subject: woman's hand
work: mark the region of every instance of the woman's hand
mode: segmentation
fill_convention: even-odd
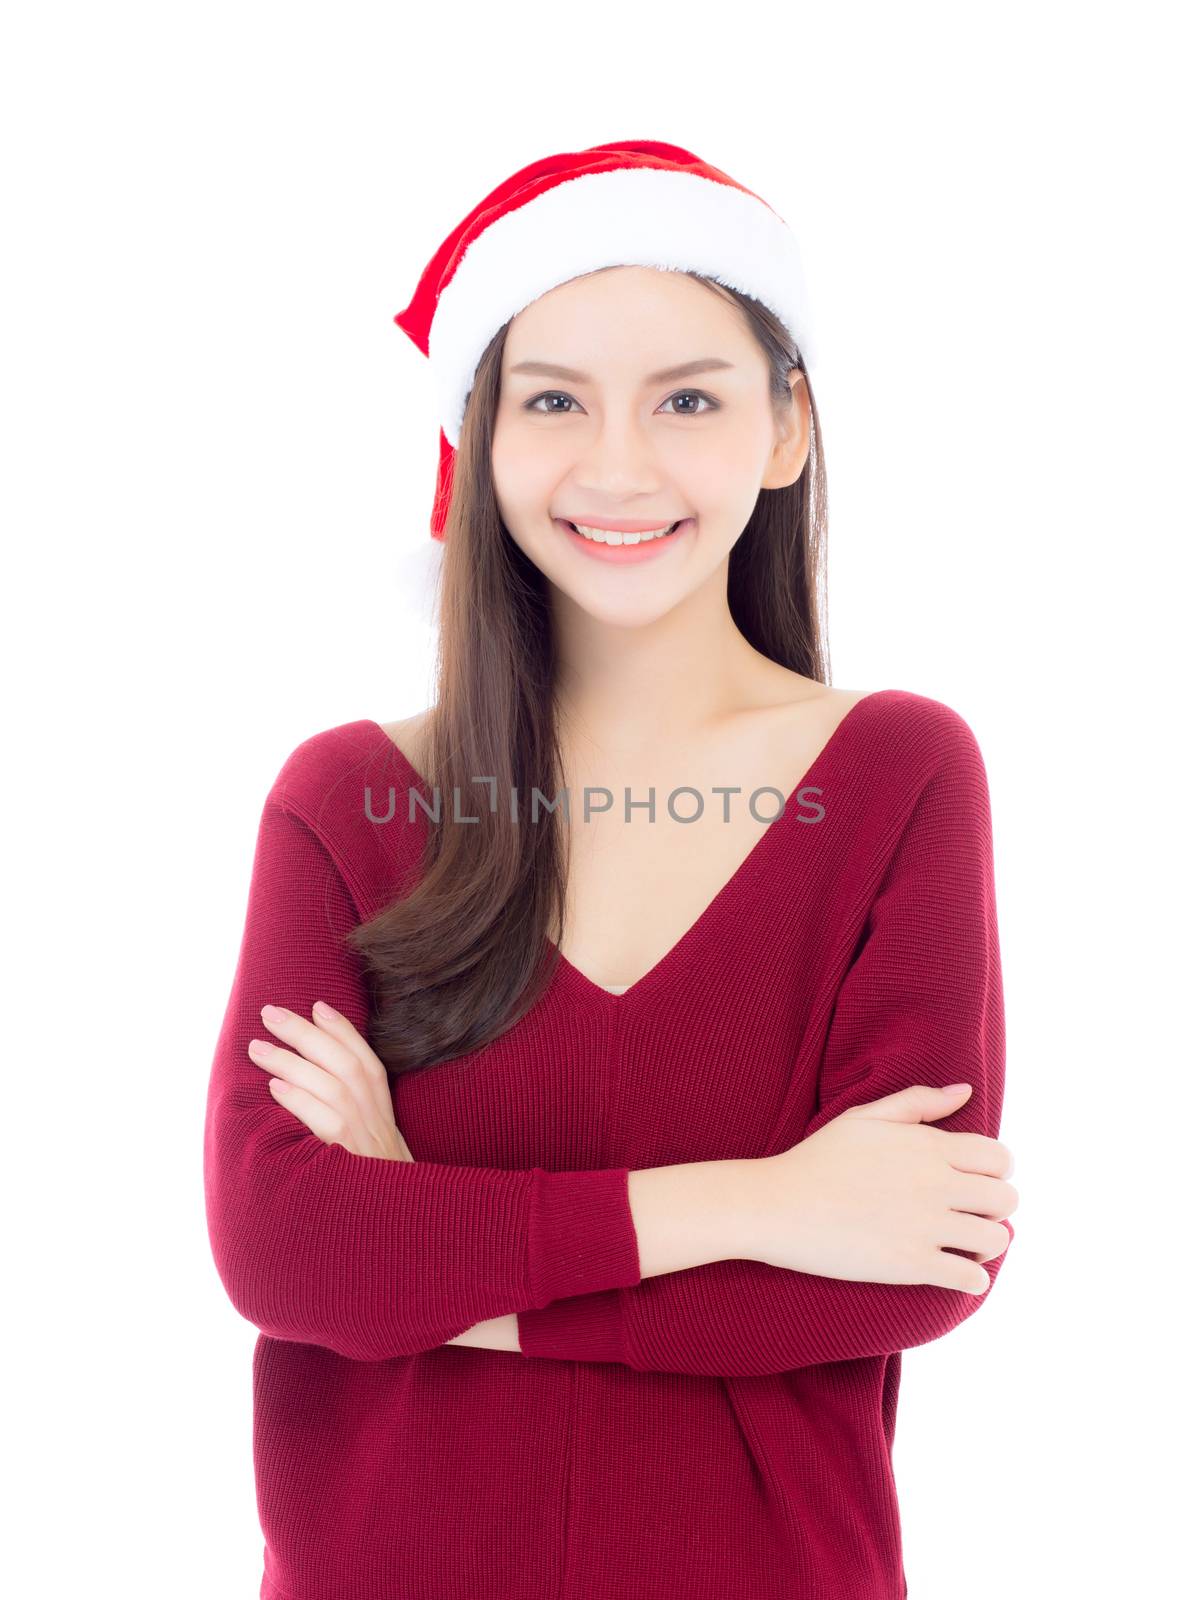
[[[265,1027],[290,1047],[282,1050],[265,1040],[250,1040],[247,1050],[255,1064],[271,1075],[270,1087],[273,1096],[326,1144],[339,1144],[355,1154],[390,1160],[414,1161],[395,1121],[386,1067],[349,1020],[319,1000],[315,1003],[312,1021],[277,1006],[264,1006],[260,1012]]]
[[[356,1154],[401,1161],[414,1159],[396,1125],[385,1066],[346,1017],[319,1001],[315,1002],[312,1022],[280,1007],[264,1006],[260,1014],[267,1029],[292,1047],[284,1051],[264,1040],[250,1040],[247,1050],[255,1064],[272,1075],[269,1086],[274,1097],[325,1143],[338,1143]],[[521,1353],[515,1312],[478,1323],[445,1343]]]
[[[972,1087],[966,1084],[948,1090],[919,1084],[867,1104],[851,1107],[789,1150],[754,1162],[747,1255],[770,1264],[833,1278],[897,1284],[928,1284],[980,1294],[989,1288],[989,1276],[980,1264],[1004,1253],[1011,1236],[1001,1220],[1017,1209],[1017,1190],[1004,1180],[1013,1170],[1013,1155],[1000,1141],[971,1132],[954,1132],[927,1126],[960,1108]],[[970,1251],[973,1260],[948,1253],[948,1247]]]

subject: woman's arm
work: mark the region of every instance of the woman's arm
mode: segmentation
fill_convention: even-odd
[[[207,1099],[204,1141],[206,1215],[215,1264],[232,1303],[245,1318],[271,1337],[322,1345],[354,1360],[377,1360],[429,1350],[483,1319],[581,1294],[639,1282],[640,1266],[625,1169],[565,1172],[504,1170],[366,1158],[318,1138],[278,1101],[246,1047],[263,1032],[261,1006],[275,1003],[307,1016],[317,998],[334,1007],[363,1033],[368,1023],[368,990],[360,959],[343,941],[358,912],[331,854],[309,823],[279,801],[274,789],[263,806],[236,974],[215,1051]]]
[[[842,1112],[916,1083],[971,1082],[973,1093],[942,1125],[998,1138],[1004,1079],[1005,1040],[988,788],[978,746],[968,726],[958,718],[948,750],[917,800],[868,915],[861,943],[838,994],[821,1063],[819,1108],[801,1138]],[[622,1363],[635,1369],[722,1376],[757,1376],[819,1363],[881,1355],[926,1343],[951,1331],[980,1307],[991,1291],[1005,1254],[983,1263],[991,1288],[981,1295],[920,1283],[877,1283],[830,1278],[746,1260],[726,1260],[632,1285],[564,1299],[517,1315],[520,1348],[527,1356]]]
[[[645,1279],[735,1257],[748,1248],[746,1241],[751,1232],[750,1219],[755,1200],[755,1161],[720,1160],[629,1171],[628,1180],[630,1207],[637,1238],[640,1275]],[[445,1342],[469,1347],[520,1352],[517,1312],[484,1320]]]

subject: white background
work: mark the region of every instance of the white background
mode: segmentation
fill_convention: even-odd
[[[1179,363],[1176,84],[1162,6],[1001,5],[463,8],[400,16],[393,6],[205,4],[40,5],[8,11],[0,47],[5,288],[1,297],[4,468],[9,1131],[5,1149],[10,1534],[1,1557],[12,1594],[254,1600],[262,1570],[249,1437],[251,1328],[228,1304],[208,1251],[201,1181],[202,1113],[213,1046],[230,989],[261,800],[289,751],[311,733],[355,718],[397,719],[431,703],[432,623],[408,575],[425,546],[439,430],[424,360],[392,322],[444,234],[498,181],[541,155],[629,137],[682,143],[766,198],[798,234],[817,320],[816,388],[830,475],[830,638],[838,687],[901,687],[951,704],[977,733],[990,777],[1008,1036],[1004,1138],[1016,1155],[1016,1238],[990,1303],[948,1338],[905,1354],[895,1459],[911,1600],[1160,1595],[1177,1576],[1166,1516],[1177,1504],[1178,915],[1176,828]]]

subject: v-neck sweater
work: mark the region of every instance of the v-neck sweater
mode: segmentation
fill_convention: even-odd
[[[962,716],[939,701],[892,688],[856,700],[749,854],[671,951],[619,995],[595,984],[560,954],[544,996],[488,1046],[424,1070],[391,1075],[395,1115],[414,1161],[366,1158],[320,1139],[273,1097],[246,1044],[268,1036],[258,1012],[270,1002],[308,1017],[322,999],[367,1031],[370,984],[343,935],[412,886],[431,822],[407,790],[433,791],[376,721],[360,719],[313,734],[289,754],[263,802],[237,967],[210,1077],[203,1148],[207,1215],[215,1265],[233,1306],[259,1330],[253,1358],[255,1484],[264,1545],[260,1600],[742,1600],[896,1600],[907,1595],[891,1456],[903,1352],[947,1334],[985,1303],[1005,1255],[984,1263],[991,1287],[983,1296],[931,1285],[845,1281],[739,1258],[641,1279],[628,1172],[658,1165],[766,1156],[789,1149],[841,1112],[915,1084],[972,1083],[971,1097],[935,1127],[999,1137],[1004,1071],[1004,1028],[988,786],[978,742]],[[521,1352],[447,1344],[476,1323],[516,1312]]]

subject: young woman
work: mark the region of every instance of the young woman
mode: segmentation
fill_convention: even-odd
[[[265,1542],[262,1600],[560,1600],[680,1596],[892,1600],[906,1594],[891,1457],[902,1351],[947,1334],[983,1303],[1012,1237],[1012,1157],[1000,1142],[1004,1030],[987,783],[976,738],[955,710],[911,691],[831,688],[818,603],[826,512],[820,426],[804,357],[808,320],[791,234],[764,202],[681,148],[640,141],[552,157],[529,166],[483,200],[439,249],[399,324],[431,358],[444,412],[433,529],[442,558],[437,703],[404,723],[348,722],[309,737],[286,760],[263,806],[239,964],[213,1067],[205,1132],[206,1199],[215,1260],[232,1302],[260,1331],[254,1362],[256,1483]]]

